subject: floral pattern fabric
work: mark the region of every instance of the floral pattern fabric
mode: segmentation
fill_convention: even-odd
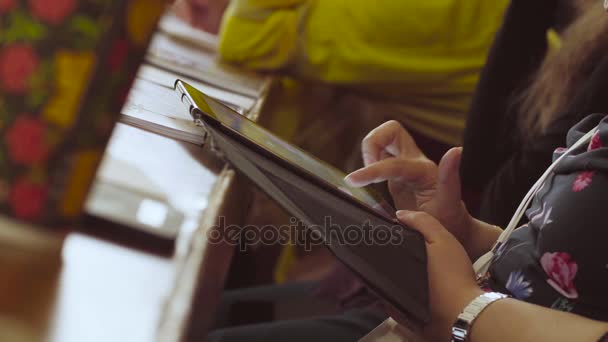
[[[107,141],[157,21],[165,6],[164,0],[0,0],[0,101],[0,212],[22,220],[53,226],[61,225],[78,217]]]
[[[526,213],[529,221],[514,232],[510,238],[497,251],[490,269],[490,276],[487,286],[496,291],[509,293],[515,298],[558,310],[571,312],[598,320],[608,321],[608,296],[605,291],[608,280],[608,254],[605,247],[608,234],[605,223],[606,199],[608,192],[608,148],[603,142],[608,140],[608,118],[601,115],[591,115],[570,130],[567,141],[570,146],[599,123],[599,132],[591,139],[590,143],[563,159],[535,197],[531,206]],[[555,150],[554,159],[559,158],[567,149],[562,148]]]
[[[523,300],[527,299],[533,292],[530,281],[526,280],[525,276],[522,271],[512,271],[509,276],[506,284],[506,288],[514,297],[518,299]]]
[[[540,260],[542,266],[545,272],[548,277],[547,281],[550,286],[566,298],[575,299],[579,296],[573,282],[578,269],[577,263],[573,261],[571,256],[567,253],[559,252],[557,253],[545,253]]]

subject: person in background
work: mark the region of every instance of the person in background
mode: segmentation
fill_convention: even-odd
[[[508,0],[429,0],[425,1],[403,0],[370,1],[366,0],[337,1],[333,0],[176,0],[174,11],[198,28],[220,33],[219,55],[225,60],[252,69],[267,71],[281,71],[301,79],[327,83],[348,89],[358,107],[372,118],[365,132],[388,119],[397,119],[413,131],[432,142],[443,147],[439,156],[450,146],[461,143],[467,110],[489,47],[500,24]]]
[[[479,218],[496,225],[506,226],[520,200],[537,178],[551,162],[551,152],[563,143],[563,137],[569,128],[589,113],[608,112],[608,96],[604,93],[608,87],[608,22],[601,8],[601,0],[541,0],[535,1],[513,0],[507,12],[504,23],[489,54],[488,61],[481,76],[470,110],[464,136],[464,151],[461,171],[464,190],[481,193]],[[561,34],[554,39],[553,48],[547,43],[547,31],[551,27]]]

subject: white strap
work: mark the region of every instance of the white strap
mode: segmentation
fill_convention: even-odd
[[[598,131],[598,127],[596,127],[587,133],[573,145],[548,168],[532,187],[526,195],[520,204],[505,230],[501,234],[491,250],[482,256],[474,263],[473,267],[476,275],[481,276],[486,274],[496,251],[510,236],[517,227],[530,203],[536,194],[542,187],[546,180],[561,161],[566,156],[583,145],[589,143],[593,136]]]

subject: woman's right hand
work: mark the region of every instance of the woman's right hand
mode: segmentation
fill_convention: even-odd
[[[461,198],[461,188],[459,172],[462,148],[454,148],[448,151],[443,157],[438,166],[424,155],[408,132],[396,121],[390,121],[383,124],[369,133],[362,142],[362,153],[365,166],[347,176],[345,180],[350,185],[356,187],[362,187],[373,183],[388,182],[389,190],[398,209],[423,211],[437,218],[463,245],[467,246],[474,220],[468,212]]]
[[[176,15],[193,26],[216,35],[219,31],[224,11],[229,4],[229,0],[176,0],[173,6],[173,10]]]

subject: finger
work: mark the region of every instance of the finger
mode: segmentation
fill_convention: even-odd
[[[401,210],[396,213],[398,219],[409,227],[419,232],[424,236],[425,240],[429,245],[441,241],[446,231],[446,229],[442,226],[440,222],[430,215],[423,212],[416,212]]]
[[[365,166],[376,162],[383,159],[381,153],[384,152],[391,156],[398,156],[406,150],[411,150],[411,145],[416,146],[414,141],[407,131],[397,121],[393,120],[381,125],[370,132],[362,141],[362,155]]]
[[[381,151],[379,155],[379,159],[377,160],[382,160],[390,158],[395,157],[395,154],[393,154],[389,152],[385,149]],[[367,166],[373,163],[369,163],[365,165]]]
[[[172,10],[175,14],[177,16],[183,20],[188,23],[192,23],[193,18],[192,17],[192,12],[190,6],[190,4],[185,0],[177,0],[172,6]]]
[[[399,180],[409,183],[414,187],[419,188],[430,187],[433,180],[432,178],[434,165],[429,160],[421,159],[389,158],[372,164],[368,166],[353,172],[345,177],[345,181],[349,186],[356,187],[362,187],[371,184],[383,182],[389,180]]]
[[[460,165],[462,153],[462,148],[459,147],[450,149],[443,157],[440,162],[438,167],[437,190],[437,199],[440,203],[440,208],[444,204],[448,206],[460,203],[461,199]]]

